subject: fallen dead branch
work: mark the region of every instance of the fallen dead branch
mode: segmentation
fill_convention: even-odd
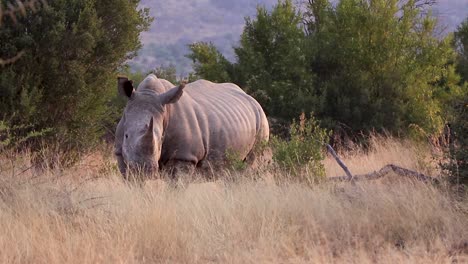
[[[329,153],[334,157],[338,164],[345,172],[347,176],[346,175],[347,180],[351,181],[353,180],[353,176],[347,167],[344,163],[339,157],[336,152],[330,144],[325,144],[327,148]]]
[[[381,178],[387,175],[392,172],[400,176],[413,178],[425,182],[433,182],[438,184],[439,180],[433,177],[428,176],[421,173],[404,168],[398,166],[393,164],[388,164],[378,171],[360,175],[352,175],[348,168],[345,164],[339,157],[336,152],[331,145],[325,144],[327,148],[329,153],[334,157],[339,166],[343,169],[347,176],[330,177],[329,180],[334,181],[348,181],[352,182],[364,180],[373,180]]]
[[[418,172],[403,168],[393,164],[390,164],[385,166],[381,169],[379,171],[375,171],[371,173],[361,175],[357,175],[353,176],[351,180],[349,180],[349,176],[344,176],[330,177],[329,180],[334,181],[351,181],[373,180],[381,178],[387,175],[392,172],[400,176],[407,177],[419,180],[425,182],[429,182],[438,183],[439,181],[437,178],[431,177]]]

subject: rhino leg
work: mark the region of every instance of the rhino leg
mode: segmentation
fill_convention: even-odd
[[[124,160],[122,155],[116,155],[117,161],[118,163],[118,167],[122,175],[125,176],[126,174],[127,165],[126,164]]]
[[[248,166],[252,169],[260,169],[268,167],[271,162],[273,157],[273,153],[271,148],[270,148],[268,143],[270,134],[268,121],[260,106],[258,106],[259,116],[257,122],[259,122],[259,129],[257,132],[255,143],[247,156],[245,160]]]
[[[170,160],[165,166],[167,171],[169,172],[170,177],[174,180],[182,179],[182,178],[186,179],[190,179],[194,173],[196,167],[194,163],[186,161],[174,160]]]
[[[267,141],[264,140],[259,143],[257,143],[249,153],[246,158],[245,161],[250,169],[259,169],[267,167],[271,163],[273,158],[273,154],[272,149],[268,146]]]
[[[251,151],[245,160],[246,163],[249,168],[255,170],[259,169],[264,168],[270,164],[271,164],[272,158],[272,152],[270,148],[263,150],[260,152]]]
[[[124,160],[123,156],[122,145],[124,134],[123,124],[124,122],[123,117],[119,122],[116,129],[116,133],[114,149],[114,154],[116,157],[118,163],[118,167],[122,175],[125,177],[126,175],[127,166]]]

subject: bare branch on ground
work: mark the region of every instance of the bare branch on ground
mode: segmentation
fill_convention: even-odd
[[[398,166],[393,164],[390,164],[385,166],[381,169],[379,171],[375,171],[371,173],[360,175],[355,175],[351,181],[373,180],[381,178],[387,175],[392,172],[400,176],[407,177],[419,180],[425,182],[429,182],[438,183],[439,179],[429,176],[423,174],[415,171],[404,168]],[[332,181],[349,181],[349,176],[338,176],[336,177],[330,177],[329,180]]]

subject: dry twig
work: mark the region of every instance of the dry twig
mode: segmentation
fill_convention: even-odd
[[[25,51],[23,50],[21,51],[13,57],[8,59],[4,59],[0,58],[0,66],[4,66],[15,63],[18,60],[25,54]]]
[[[40,7],[44,7],[48,5],[46,0],[29,0],[23,1],[19,0],[15,0],[16,6],[11,2],[6,3],[6,7],[5,11],[1,3],[0,6],[0,27],[2,27],[4,17],[8,17],[13,23],[15,25],[18,23],[17,16],[26,17],[28,9],[34,13],[38,11]],[[0,66],[5,66],[17,62],[25,53],[24,49],[12,57],[13,58],[5,59],[0,58]]]

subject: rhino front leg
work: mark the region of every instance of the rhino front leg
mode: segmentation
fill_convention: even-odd
[[[114,146],[114,154],[116,157],[118,165],[119,170],[124,177],[126,177],[127,165],[124,160],[122,147],[124,134],[123,123],[124,125],[124,117],[122,117],[122,118],[117,126],[116,130],[116,134]]]
[[[126,164],[124,160],[122,155],[117,153],[116,152],[116,156],[119,170],[124,177],[126,176],[127,165]]]
[[[190,180],[194,174],[196,166],[193,162],[176,160],[171,160],[164,166],[167,168],[167,172],[168,172],[171,179],[175,181],[181,181]]]

